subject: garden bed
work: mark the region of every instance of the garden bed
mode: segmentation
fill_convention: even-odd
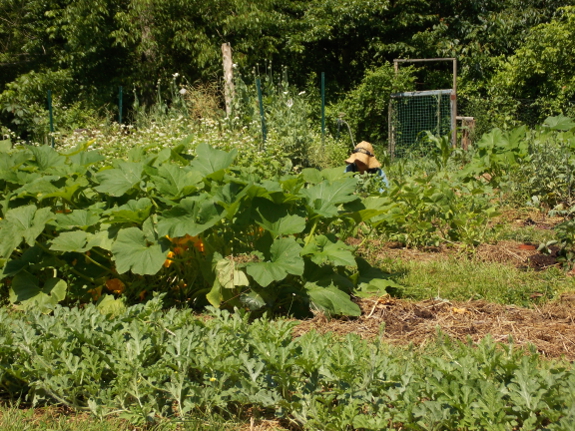
[[[364,338],[369,339],[381,336],[384,341],[398,345],[413,345],[421,346],[435,341],[441,332],[454,339],[465,342],[469,340],[476,342],[489,335],[496,341],[507,343],[511,337],[516,345],[526,347],[532,344],[542,356],[550,358],[564,358],[571,361],[575,360],[575,295],[564,294],[561,301],[530,309],[515,306],[495,304],[484,301],[472,301],[462,302],[432,299],[416,302],[386,297],[359,300],[363,315],[356,319],[327,319],[325,315],[319,314],[312,319],[301,322],[294,330],[294,335],[298,336],[311,330],[323,333],[332,332],[342,335],[354,333]]]

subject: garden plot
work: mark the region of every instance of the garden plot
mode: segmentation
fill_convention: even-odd
[[[330,320],[321,314],[308,321],[302,321],[293,332],[297,336],[313,329],[321,333],[333,332],[340,335],[355,333],[366,339],[380,337],[383,341],[397,345],[410,345],[422,346],[434,342],[443,335],[464,342],[476,342],[489,335],[496,341],[505,343],[511,340],[518,346],[527,348],[532,344],[540,354],[549,358],[563,358],[571,361],[575,360],[575,296],[564,295],[559,302],[532,309],[489,303],[485,301],[473,301],[465,302],[429,299],[425,301],[413,302],[386,297],[359,300],[363,316],[353,320]]]

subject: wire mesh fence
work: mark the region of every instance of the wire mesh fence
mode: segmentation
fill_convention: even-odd
[[[451,131],[453,121],[452,116],[453,115],[451,98],[452,90],[434,90],[436,91],[410,92],[392,94],[389,106],[389,152],[392,157],[399,158],[409,155],[420,156],[427,154],[433,144],[427,138],[427,131],[436,136],[448,135]]]

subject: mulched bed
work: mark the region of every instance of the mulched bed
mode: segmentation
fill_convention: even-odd
[[[575,294],[564,294],[561,301],[532,309],[490,303],[483,301],[472,301],[464,302],[433,300],[414,302],[387,297],[359,300],[363,315],[355,319],[328,319],[322,315],[317,315],[312,319],[301,322],[294,330],[294,337],[312,330],[322,333],[333,332],[342,336],[354,332],[367,340],[376,337],[380,334],[380,326],[385,323],[385,329],[382,335],[384,341],[397,345],[423,345],[437,339],[437,328],[454,339],[465,341],[470,337],[475,343],[490,334],[495,341],[506,343],[511,335],[516,345],[526,347],[532,343],[539,353],[548,358],[564,358],[571,361],[575,361]]]
[[[521,243],[514,241],[500,241],[496,244],[482,244],[477,248],[475,258],[481,261],[490,262],[494,262],[510,264],[522,269],[526,269],[531,268],[537,271],[545,270],[551,267],[561,265],[558,259],[559,247],[555,246],[549,247],[549,253],[543,253],[537,250],[537,246],[529,243]]]

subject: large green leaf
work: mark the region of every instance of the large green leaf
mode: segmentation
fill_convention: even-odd
[[[55,198],[60,198],[68,202],[74,202],[74,196],[78,194],[80,190],[84,190],[89,186],[89,182],[85,176],[81,176],[76,178],[67,178],[64,186],[57,189],[57,190],[48,193],[44,193],[42,196],[38,197],[42,199]]]
[[[29,147],[30,150],[34,156],[36,164],[41,172],[49,169],[49,168],[61,165],[65,163],[66,158],[62,156],[52,148],[46,145],[35,147]]]
[[[251,185],[247,185],[234,181],[230,181],[224,185],[213,190],[213,198],[216,203],[225,209],[225,217],[231,220],[234,218],[246,196]]]
[[[562,115],[552,117],[548,117],[544,122],[544,126],[548,127],[552,130],[567,131],[575,128],[575,122],[570,118]]]
[[[360,297],[365,298],[386,295],[390,289],[396,290],[403,287],[394,281],[390,279],[383,278],[381,279],[373,279],[367,283],[360,283],[358,287],[354,292],[354,295]]]
[[[327,287],[320,287],[313,283],[306,283],[305,287],[313,306],[329,315],[361,316],[361,310],[359,306],[352,302],[349,295],[333,286]]]
[[[302,232],[306,226],[306,220],[298,215],[288,214],[287,208],[280,205],[272,205],[269,201],[265,201],[256,209],[261,218],[257,222],[260,226],[270,232],[274,238],[279,236],[297,234]]]
[[[56,176],[42,176],[44,177],[39,177],[27,183],[13,192],[15,197],[20,198],[24,197],[29,196],[36,198],[41,201],[45,194],[46,195],[57,192],[58,188],[50,181],[60,179]]]
[[[224,177],[224,170],[228,168],[236,157],[237,151],[236,149],[229,152],[225,152],[220,150],[215,149],[204,143],[198,145],[196,150],[197,156],[190,165],[194,169],[205,177],[211,176],[215,179],[220,180]]]
[[[119,168],[103,170],[96,174],[96,178],[100,185],[95,188],[97,191],[118,197],[123,195],[128,191],[140,183],[144,167],[144,163],[134,163],[121,161],[117,163]]]
[[[210,290],[206,295],[208,302],[215,307],[219,307],[225,300],[228,306],[239,306],[241,305],[237,297],[237,291],[233,289],[238,286],[248,286],[249,280],[243,271],[237,269],[234,261],[232,257],[224,258],[217,251],[213,256],[212,265],[215,275],[214,281]]]
[[[112,247],[112,251],[118,273],[124,273],[130,270],[134,273],[143,275],[146,274],[153,275],[160,271],[165,261],[169,247],[163,240],[154,243],[148,242],[142,230],[132,227],[119,231],[117,238]]]
[[[172,164],[164,164],[158,168],[157,175],[152,176],[152,179],[158,191],[162,196],[166,196],[174,198],[180,198],[195,192],[203,186],[202,181],[203,175],[196,170],[182,168]]]
[[[65,299],[67,288],[67,283],[63,280],[56,278],[51,278],[44,282],[43,286],[40,286],[38,278],[26,271],[23,271],[13,278],[9,294],[9,299],[11,303],[21,303],[26,308],[38,307],[41,309],[51,309],[59,302]]]
[[[71,163],[82,166],[89,166],[93,164],[98,163],[106,159],[100,153],[96,151],[82,151],[78,153],[68,157]]]
[[[261,262],[250,263],[246,265],[246,271],[255,281],[263,287],[266,287],[274,281],[281,281],[289,274],[301,276],[304,270],[304,262],[300,255],[301,247],[293,238],[281,238],[274,241],[270,248],[270,256],[268,260]]]
[[[344,165],[339,167],[319,170],[314,168],[309,168],[302,170],[302,175],[306,182],[313,184],[317,184],[325,180],[332,181],[336,181],[342,178],[345,170]]]
[[[96,210],[73,210],[72,212],[67,214],[63,213],[59,213],[55,215],[55,224],[58,229],[65,230],[80,229],[85,230],[92,226],[93,226],[100,222],[100,213]]]
[[[313,236],[310,242],[306,245],[302,251],[302,255],[309,256],[314,263],[318,265],[330,264],[336,266],[356,266],[356,262],[353,253],[352,254],[353,247],[349,246],[341,241],[333,238],[329,238],[324,235]]]
[[[97,307],[98,311],[104,315],[109,316],[118,316],[125,312],[126,308],[125,302],[123,297],[115,298],[113,295],[105,294],[98,300]]]
[[[12,149],[12,143],[10,139],[6,139],[8,140],[0,140],[0,153],[7,153],[11,151]]]
[[[106,225],[99,231],[94,234],[88,234],[88,241],[86,245],[86,249],[91,249],[97,247],[111,252],[114,241],[117,235],[117,228]]]
[[[108,216],[107,221],[109,223],[131,223],[140,224],[149,217],[152,207],[152,202],[148,197],[136,200],[131,200],[119,207],[111,208],[103,213]]]
[[[53,239],[49,250],[57,251],[68,252],[77,252],[82,253],[90,249],[85,247],[88,241],[88,233],[81,231],[65,232],[61,233],[59,236]]]
[[[53,215],[48,207],[39,209],[34,205],[29,205],[9,210],[6,214],[5,219],[0,221],[0,256],[7,258],[12,254],[13,250],[21,244],[24,239],[28,245],[33,246],[37,237],[43,232],[47,222],[53,220]]]
[[[338,214],[338,205],[359,199],[354,193],[357,181],[354,177],[350,178],[346,178],[332,182],[324,181],[300,192],[307,199],[309,211],[314,215],[316,214],[328,218],[336,217]]]
[[[249,283],[247,278],[243,271],[235,269],[235,263],[233,258],[221,258],[216,262],[215,266],[215,270],[217,279],[223,288],[228,289],[232,289],[238,286],[247,286]]]
[[[223,209],[212,200],[207,193],[203,195],[185,198],[177,205],[173,208],[165,213],[158,223],[158,231],[160,236],[180,237],[186,235],[196,236],[213,226],[223,218]]]

